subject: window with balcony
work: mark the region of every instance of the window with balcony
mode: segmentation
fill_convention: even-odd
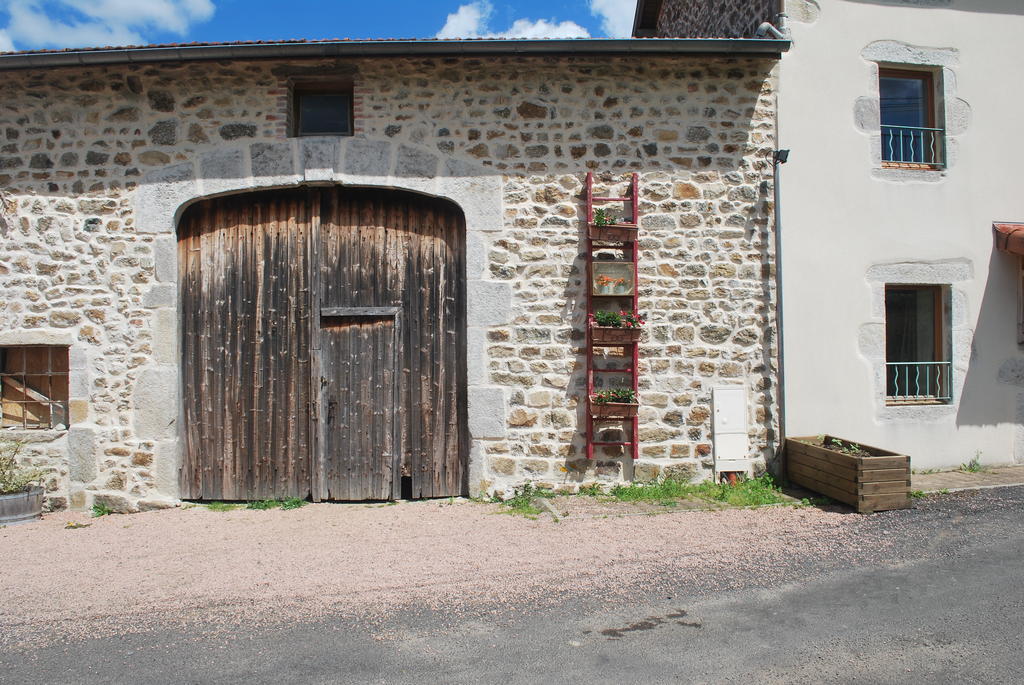
[[[879,70],[881,141],[883,166],[892,168],[937,169],[945,166],[944,131],[941,127],[936,104],[936,75],[929,71],[905,70],[885,68]]]
[[[943,404],[952,400],[952,364],[950,360],[950,331],[948,311],[948,287],[933,285],[890,285],[885,288],[886,398],[887,404]]]

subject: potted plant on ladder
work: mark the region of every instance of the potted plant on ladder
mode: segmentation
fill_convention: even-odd
[[[630,388],[614,388],[596,392],[590,396],[590,408],[592,416],[596,418],[631,418],[638,415],[639,405],[636,392]]]
[[[615,218],[605,208],[599,208],[594,210],[592,223],[590,224],[588,236],[592,239],[610,242],[629,242],[637,240],[638,228],[636,224],[623,222]]]
[[[17,459],[24,443],[0,440],[0,526],[26,522],[39,518],[41,514],[44,490],[38,483],[44,474],[40,471],[35,469],[27,469],[20,466]]]
[[[623,311],[618,312],[610,311],[596,311],[590,322],[593,339],[594,343],[630,343],[639,341],[642,333],[642,329],[646,322],[638,313]]]

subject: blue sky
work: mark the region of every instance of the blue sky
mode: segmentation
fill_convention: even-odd
[[[628,37],[636,0],[522,0],[513,3],[489,0],[358,2],[354,0],[77,0],[0,0],[0,51],[171,42],[257,40],[298,38],[469,37],[489,36],[518,37]]]

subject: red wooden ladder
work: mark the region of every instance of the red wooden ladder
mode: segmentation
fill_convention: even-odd
[[[593,173],[589,172],[586,178],[586,241],[587,343],[586,354],[587,360],[586,457],[593,460],[595,447],[616,446],[628,448],[634,461],[639,457],[639,441],[637,408],[623,408],[615,415],[616,410],[594,404],[592,398],[595,392],[595,376],[629,376],[629,385],[636,394],[638,390],[639,351],[639,332],[595,330],[595,311],[605,310],[638,312],[638,269],[639,181],[637,173],[631,173],[629,195],[625,197],[595,197]],[[631,207],[628,221],[623,220],[604,226],[594,226],[595,204],[622,203]],[[595,424],[629,423],[627,440],[599,440],[595,435]],[[603,360],[615,360],[615,367],[596,368],[594,355],[599,352]],[[617,350],[618,354],[607,354]],[[599,254],[604,258],[594,258]]]

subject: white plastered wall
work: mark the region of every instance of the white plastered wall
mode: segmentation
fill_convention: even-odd
[[[955,467],[979,453],[986,463],[1024,461],[1024,375],[1024,357],[1016,338],[1017,259],[993,249],[992,221],[1024,221],[1024,195],[1018,161],[1024,153],[1019,112],[1024,111],[1017,47],[1024,28],[1024,4],[997,0],[789,0],[794,46],[782,61],[780,88],[780,147],[793,150],[782,174],[787,430],[789,436],[828,433],[910,454],[914,468]],[[947,406],[885,408],[881,376],[884,359],[884,287],[886,283],[940,284],[950,287],[954,402]],[[882,170],[878,110],[878,69],[880,65],[924,67],[941,76],[938,102],[949,145],[949,166],[943,171]]]
[[[468,425],[471,438],[468,483],[480,483],[484,442],[505,437],[507,405],[504,388],[487,385],[484,356],[486,328],[511,323],[511,286],[506,282],[487,280],[486,254],[491,238],[503,228],[502,178],[468,163],[439,156],[425,148],[383,140],[325,137],[227,147],[149,174],[142,181],[135,197],[135,225],[137,232],[156,234],[156,281],[147,300],[157,315],[153,361],[140,373],[133,399],[135,432],[139,438],[156,441],[153,467],[160,494],[176,499],[182,441],[181,402],[167,402],[168,397],[181,397],[177,297],[177,222],[185,208],[196,200],[250,190],[290,187],[306,184],[331,184],[408,190],[451,200],[463,210],[466,226],[466,259],[468,402]]]

